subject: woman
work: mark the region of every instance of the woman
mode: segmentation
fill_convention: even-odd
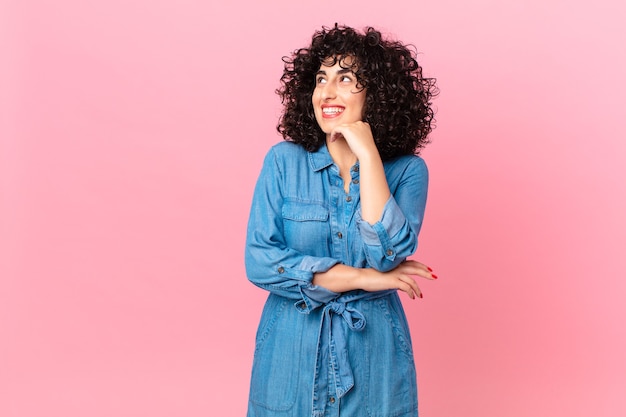
[[[436,93],[433,79],[424,78],[413,53],[401,43],[382,39],[380,32],[370,27],[363,33],[338,25],[315,33],[310,46],[284,58],[285,68],[278,91],[285,108],[277,129],[287,141],[275,145],[267,154],[254,194],[246,241],[246,269],[250,281],[269,292],[258,329],[248,409],[248,417],[277,416],[417,416],[416,378],[409,328],[396,290],[406,292],[410,298],[423,297],[415,278],[435,279],[431,269],[418,262],[405,259],[415,252],[426,201],[428,175],[425,163],[415,154],[426,144],[434,113],[429,102]]]

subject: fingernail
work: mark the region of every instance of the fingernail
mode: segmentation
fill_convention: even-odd
[[[433,269],[429,267],[427,267],[428,271],[431,272],[433,271]]]
[[[436,276],[438,275],[433,274],[432,273],[432,278],[435,279],[439,278]]]
[[[423,294],[421,292],[419,295],[419,298],[423,298]]]

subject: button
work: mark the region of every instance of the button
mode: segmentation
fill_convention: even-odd
[[[281,274],[285,272],[284,268],[282,266],[278,268],[278,272]]]
[[[337,235],[339,239],[340,237],[340,240],[343,236],[341,232],[338,232]]]
[[[334,397],[330,397],[329,401],[331,402],[329,403],[335,403],[335,398]]]
[[[392,249],[388,249],[386,252],[387,255],[390,256],[394,254],[392,253],[394,253]]]
[[[347,202],[351,202],[352,201],[352,197],[351,196],[347,196],[346,199]]]
[[[353,179],[352,182],[354,184],[359,184],[359,179]]]

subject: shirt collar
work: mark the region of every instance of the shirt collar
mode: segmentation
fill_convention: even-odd
[[[332,158],[325,143],[323,143],[318,150],[313,152],[309,152],[309,162],[312,170],[317,172],[333,164]]]

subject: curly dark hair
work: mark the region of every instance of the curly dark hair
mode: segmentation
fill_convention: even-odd
[[[417,154],[429,141],[427,137],[434,126],[434,112],[431,106],[431,99],[439,93],[434,78],[422,77],[422,68],[418,63],[412,45],[405,45],[397,41],[383,39],[381,33],[372,27],[367,27],[362,34],[351,28],[335,24],[333,28],[324,27],[313,35],[310,47],[295,50],[292,55],[283,57],[284,71],[281,80],[281,87],[276,90],[285,108],[276,128],[284,139],[300,144],[310,151],[316,151],[325,141],[325,135],[316,122],[312,101],[316,73],[323,62],[333,61],[332,66],[339,60],[342,66],[355,72],[358,84],[366,89],[365,111],[364,120],[369,123],[381,158],[387,160],[400,155]],[[346,56],[357,58],[345,60]]]

